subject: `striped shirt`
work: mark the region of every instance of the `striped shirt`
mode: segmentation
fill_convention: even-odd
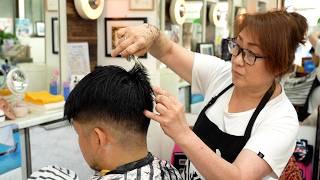
[[[76,173],[68,169],[56,166],[46,166],[48,167],[41,168],[41,169],[37,171],[32,173],[32,175],[27,179],[30,180],[79,180],[79,179]]]
[[[183,180],[178,170],[173,167],[168,161],[160,160],[152,155],[150,152],[146,157],[140,160],[129,163],[121,166],[109,172],[102,176],[101,176],[99,171],[94,176],[89,179],[91,180]],[[30,180],[36,179],[37,180],[79,180],[77,175],[73,171],[69,170],[55,166],[49,166],[44,168],[43,168],[38,171],[33,173],[29,179]]]

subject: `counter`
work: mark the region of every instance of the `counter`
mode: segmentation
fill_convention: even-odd
[[[21,129],[27,128],[41,124],[51,122],[57,120],[62,119],[63,115],[63,109],[58,109],[60,110],[49,111],[45,113],[32,113],[27,115],[26,117],[18,118],[14,120],[9,120],[2,122],[0,122],[0,127],[12,124],[14,124],[18,125],[18,128]]]
[[[39,113],[41,112],[28,114],[27,116],[13,120],[9,120],[2,122],[0,122],[0,127],[7,126],[5,125],[15,124],[18,126],[20,135],[21,149],[21,156],[22,160],[21,164],[22,170],[22,179],[26,179],[31,175],[32,171],[32,163],[31,156],[30,139],[29,128],[39,125],[47,123],[51,123],[61,121],[63,118],[63,108],[59,109],[45,112]]]

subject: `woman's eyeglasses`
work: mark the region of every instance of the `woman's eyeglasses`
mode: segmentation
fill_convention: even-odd
[[[253,66],[255,62],[258,59],[262,59],[267,57],[257,56],[254,53],[247,49],[242,48],[235,42],[236,38],[231,38],[233,39],[229,39],[228,45],[228,49],[231,54],[236,57],[237,56],[238,56],[241,52],[242,58],[247,64]]]

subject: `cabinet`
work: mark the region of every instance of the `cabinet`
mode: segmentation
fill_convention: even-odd
[[[78,138],[76,133],[73,127],[67,122],[62,125],[57,125],[57,123],[50,124],[46,126],[41,125],[30,128],[31,149],[32,167],[32,172],[36,171],[41,168],[50,165],[56,165],[62,167],[67,168],[76,172],[80,179],[89,179],[94,173],[87,164],[84,159],[78,144]]]

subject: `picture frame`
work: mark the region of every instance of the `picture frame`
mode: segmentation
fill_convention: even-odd
[[[129,26],[136,26],[142,24],[147,23],[147,18],[145,17],[129,17],[127,18],[105,18],[105,56],[107,57],[111,57],[111,52],[115,47],[115,45],[118,40],[117,36],[116,35],[116,31],[122,28]],[[143,56],[139,58],[147,58],[147,53]],[[121,57],[119,54],[117,57]]]
[[[263,1],[261,1],[261,0],[257,2],[257,12],[259,12],[263,13],[267,11],[267,2]]]
[[[198,43],[197,46],[197,52],[199,52],[201,54],[214,55],[214,43]]]
[[[52,30],[52,53],[55,54],[59,54],[59,21],[57,17],[53,17],[51,20]]]
[[[45,23],[43,22],[37,21],[36,23],[35,21],[35,25],[36,33],[35,31],[36,36],[40,37],[44,37],[45,35]]]
[[[154,8],[154,0],[129,0],[129,10],[140,11],[152,11]]]

